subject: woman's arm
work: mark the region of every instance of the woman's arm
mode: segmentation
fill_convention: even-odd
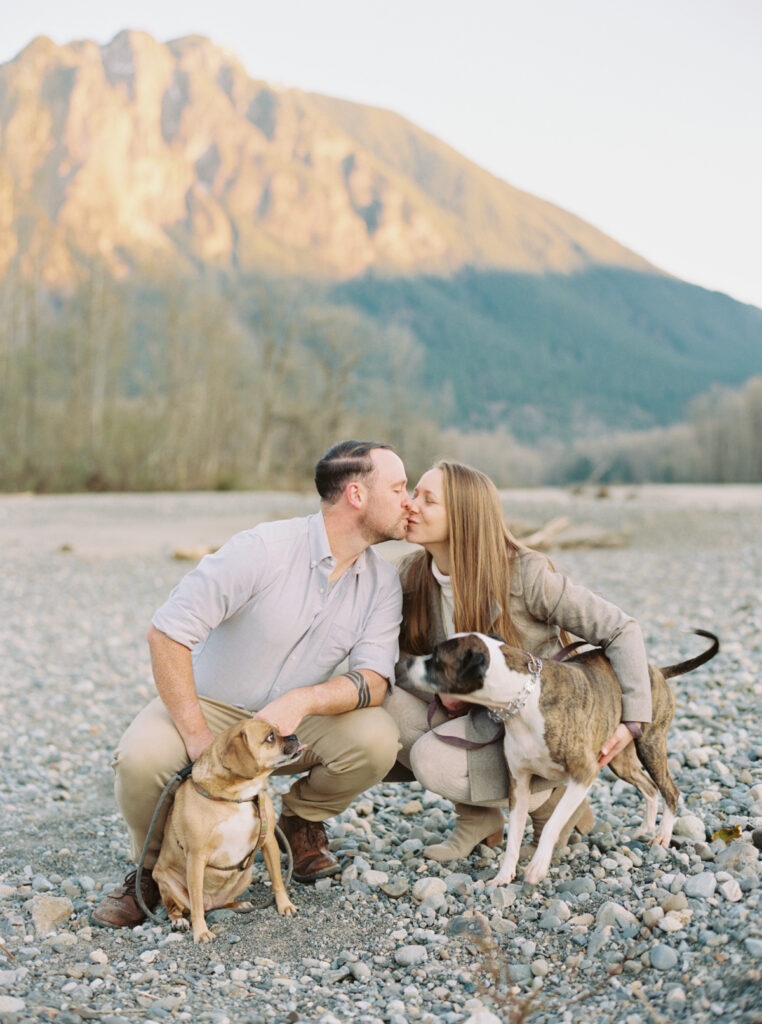
[[[600,766],[605,765],[633,739],[633,732],[623,723],[630,722],[634,726],[651,720],[651,691],[646,652],[641,630],[637,622],[618,607],[551,569],[542,554],[528,553],[519,556],[524,595],[529,613],[542,624],[549,623],[569,632],[591,644],[601,647],[612,666],[622,689],[622,723],[601,749]]]

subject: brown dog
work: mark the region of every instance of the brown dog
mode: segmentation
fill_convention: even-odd
[[[621,689],[610,663],[599,650],[586,652],[562,663],[550,660],[544,663],[496,638],[476,633],[458,633],[436,646],[431,656],[408,660],[408,676],[418,686],[487,707],[491,717],[505,725],[504,752],[511,782],[509,831],[505,856],[493,884],[507,884],[514,878],[529,805],[531,776],[536,775],[567,787],[544,828],[535,854],[526,871],[525,881],[536,885],[548,871],[553,850],[565,823],[585,797],[598,773],[599,749],[621,721]],[[645,832],[655,831],[659,792],[666,803],[661,825],[652,842],[669,846],[679,795],[667,765],[667,732],[675,710],[675,697],[666,680],[692,670],[709,661],[719,651],[719,642],[713,633],[698,629],[697,634],[712,640],[712,646],[695,658],[660,669],[649,667],[653,704],[653,720],[642,727],[642,736],[612,759],[609,766],[616,774],[638,788],[646,800]]]
[[[300,747],[296,736],[281,737],[273,727],[261,719],[251,718],[237,723],[219,734],[193,765],[191,776],[179,787],[165,824],[163,841],[153,874],[174,929],[189,928],[184,912],[189,910],[195,943],[215,938],[206,925],[205,911],[226,906],[246,907],[233,901],[252,883],[252,860],[261,846],[279,915],[295,915],[296,907],[290,902],[282,878],[273,804],[264,789],[271,771],[293,759]]]

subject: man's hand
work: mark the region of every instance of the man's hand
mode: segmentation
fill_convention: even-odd
[[[254,717],[263,719],[273,726],[283,737],[294,734],[302,720],[308,715],[313,713],[310,688],[305,687],[291,690],[270,702],[257,712]]]
[[[195,762],[199,756],[211,743],[214,739],[214,735],[207,727],[205,735],[203,732],[195,734],[184,741],[190,762]]]
[[[613,734],[601,748],[600,755],[597,763],[599,768],[604,767],[633,740],[633,735],[625,724],[621,723],[617,728]]]

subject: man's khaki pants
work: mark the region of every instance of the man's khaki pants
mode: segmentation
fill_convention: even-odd
[[[298,760],[277,770],[274,774],[302,774],[282,800],[284,813],[313,821],[322,821],[343,811],[355,797],[381,780],[394,764],[399,746],[398,728],[389,714],[379,706],[332,716],[309,716],[300,723],[296,734],[306,748]],[[140,712],[121,738],[113,760],[116,800],[129,829],[131,857],[137,862],[142,851],[157,801],[170,778],[188,763],[188,756],[183,742],[161,699],[157,698]],[[200,704],[210,730],[216,734],[250,715],[244,709],[201,697]],[[143,864],[150,869],[155,864],[161,843],[168,802],[157,823]]]

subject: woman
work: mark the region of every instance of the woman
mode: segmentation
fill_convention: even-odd
[[[384,704],[400,726],[402,748],[399,758],[425,787],[454,801],[457,815],[455,829],[445,842],[425,848],[424,855],[440,862],[466,857],[479,842],[500,843],[503,831],[502,807],[508,804],[508,778],[501,742],[493,742],[496,726],[483,709],[444,697],[433,716],[427,709],[432,695],[416,690],[407,678],[404,663],[409,654],[429,654],[435,644],[454,632],[469,631],[498,634],[509,644],[548,659],[567,643],[566,631],[604,650],[623,688],[623,721],[601,750],[599,765],[604,766],[640,732],[640,724],[651,717],[650,683],[642,635],[636,622],[621,610],[555,572],[545,555],[522,546],[506,528],[496,487],[482,472],[457,462],[441,461],[424,473],[414,491],[406,538],[424,549],[406,559],[400,569],[404,597],[397,685]],[[560,786],[548,795],[549,782],[537,779],[532,812],[536,839],[562,793]],[[584,802],[563,830],[560,841],[565,843],[573,826],[584,832],[593,825],[589,806]],[[476,749],[453,745],[439,738],[440,733],[468,740]]]

